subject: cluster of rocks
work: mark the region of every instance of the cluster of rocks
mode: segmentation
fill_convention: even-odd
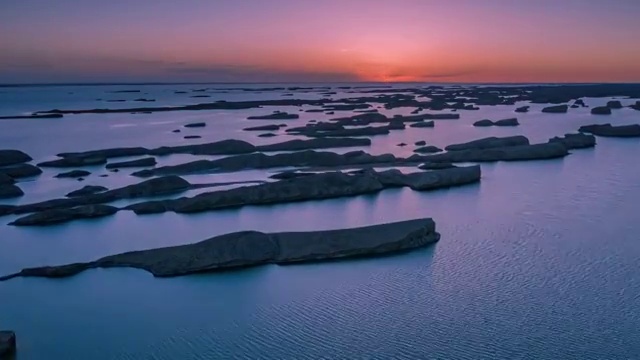
[[[15,277],[40,277],[57,278],[73,276],[87,269],[125,267],[143,269],[158,277],[173,277],[197,273],[217,271],[269,264],[292,264],[388,254],[406,251],[432,244],[440,240],[440,234],[436,232],[435,223],[431,218],[425,218],[349,229],[303,232],[273,233],[269,234],[255,231],[244,231],[218,236],[193,244],[124,253],[105,257],[93,262],[25,269],[16,274],[0,277],[0,281],[5,281]]]
[[[14,198],[22,196],[24,193],[15,183],[17,179],[36,176],[42,173],[42,170],[35,166],[27,163],[33,159],[27,154],[18,150],[4,149],[0,149],[0,199]]]

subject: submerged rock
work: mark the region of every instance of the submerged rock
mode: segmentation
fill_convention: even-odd
[[[14,331],[0,331],[0,358],[5,359],[5,358],[9,359],[9,357],[15,354],[17,349],[16,348],[16,337]]]
[[[55,209],[38,212],[20,218],[8,224],[10,225],[19,226],[38,226],[55,224],[77,219],[86,219],[103,217],[115,214],[118,210],[118,208],[105,205],[84,205],[78,207],[59,209]]]
[[[107,188],[102,186],[97,186],[87,185],[82,188],[71,192],[66,195],[66,197],[72,197],[85,196],[94,194],[106,191],[108,190]]]
[[[258,116],[252,116],[248,117],[248,119],[253,120],[283,120],[298,119],[300,115],[296,114],[288,114],[290,113],[275,111],[277,112],[275,112],[271,114]]]
[[[77,178],[89,176],[91,172],[83,170],[73,170],[66,172],[60,173],[54,176],[54,177],[59,178]]]
[[[542,112],[545,113],[566,113],[568,110],[568,105],[564,104],[566,105],[561,105],[546,107],[542,109]]]
[[[380,255],[410,250],[429,245],[438,241],[440,237],[435,228],[435,224],[432,219],[420,219],[349,229],[302,232],[274,233],[268,234],[255,231],[244,231],[219,236],[193,244],[132,252],[109,256],[93,262],[47,267],[25,269],[16,274],[0,278],[6,280],[19,276],[32,277],[48,277],[55,278],[71,276],[92,268],[128,267],[146,270],[157,277],[169,277],[268,264],[289,264]]]
[[[31,161],[33,159],[29,155],[19,150],[5,149],[7,150],[0,150],[0,167],[20,164]]]
[[[549,140],[550,143],[557,142],[561,143],[568,149],[577,149],[595,147],[596,143],[595,137],[592,135],[580,134],[567,134],[563,137],[555,137]]]
[[[606,137],[640,137],[640,125],[638,124],[617,126],[613,126],[610,124],[597,124],[593,125],[588,125],[579,127],[579,132],[585,133],[590,133],[594,135]]]
[[[139,159],[128,161],[122,162],[108,163],[106,166],[107,169],[123,168],[134,167],[144,167],[155,166],[157,162],[155,158],[151,157]]]
[[[24,195],[24,192],[17,186],[13,184],[0,184],[0,199],[5,199],[19,197]]]
[[[453,144],[445,147],[445,150],[452,151],[466,150],[475,149],[482,149],[499,148],[512,146],[529,145],[529,140],[525,136],[519,135],[517,136],[501,137],[491,137],[475,140],[465,143],[457,144]]]
[[[591,114],[598,115],[610,115],[611,113],[611,108],[610,108],[606,106],[598,106],[600,107],[595,107],[591,109]]]

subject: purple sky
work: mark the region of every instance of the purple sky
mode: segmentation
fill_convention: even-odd
[[[355,81],[560,82],[640,81],[640,19],[640,0],[597,1],[593,0],[458,0],[439,1],[419,0],[111,0],[1,0],[0,5],[0,83],[69,82],[211,81],[244,82],[287,81]]]

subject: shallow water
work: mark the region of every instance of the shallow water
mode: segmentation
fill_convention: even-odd
[[[340,358],[358,359],[421,358],[492,359],[636,359],[640,353],[640,275],[637,264],[640,253],[638,206],[640,202],[640,169],[637,165],[640,143],[637,139],[599,139],[595,149],[577,150],[563,160],[484,164],[481,184],[423,193],[402,189],[385,190],[379,194],[352,198],[246,208],[190,215],[167,214],[140,216],[127,212],[96,221],[76,222],[48,228],[17,228],[4,225],[12,218],[0,217],[0,273],[13,272],[23,267],[84,261],[124,251],[195,242],[215,235],[241,230],[281,231],[344,228],[432,216],[442,237],[438,245],[395,257],[294,266],[266,266],[242,271],[157,280],[144,271],[122,269],[94,270],[64,280],[18,279],[0,283],[0,327],[17,331],[20,359],[297,359]],[[157,146],[183,142],[182,135],[170,132],[185,123],[207,119],[208,127],[193,131],[207,135],[201,142],[229,138],[244,139],[256,144],[289,140],[286,135],[264,140],[240,129],[272,122],[244,120],[250,114],[272,112],[268,109],[215,112],[202,111],[139,115],[76,115],[61,119],[0,121],[0,139],[3,148],[20,148],[41,161],[59,152],[118,146]],[[512,106],[484,107],[478,111],[461,111],[461,120],[437,120],[435,129],[408,129],[374,137],[369,152],[410,155],[413,146],[397,147],[396,143],[423,140],[438,146],[489,136],[524,134],[536,143],[577,129],[580,125],[598,122],[637,123],[640,113],[625,108],[609,117],[594,117],[585,109],[571,109],[569,114],[541,114],[534,105],[529,114],[516,114],[522,125],[514,128],[475,128],[470,125],[481,118],[497,119],[515,116]],[[98,179],[99,170],[82,183],[73,180],[52,178],[58,171],[48,171],[30,184],[21,184],[29,201],[48,199],[97,181],[111,188],[135,182],[127,170]],[[74,105],[52,96],[48,103],[32,100],[0,104],[0,115],[53,108],[84,107],[105,89],[80,90],[64,89],[85,96]],[[252,171],[227,174],[198,175],[188,179],[198,183],[267,178],[264,171]],[[186,104],[171,96],[175,86],[137,94],[111,94],[150,98],[166,92],[165,104]],[[312,118],[322,120],[323,114],[304,113],[301,124]],[[608,99],[586,99],[591,106],[604,104]],[[280,96],[265,93],[234,96]],[[29,99],[47,99],[43,92]],[[14,89],[3,89],[3,97]]]

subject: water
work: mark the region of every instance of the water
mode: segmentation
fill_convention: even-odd
[[[294,266],[266,266],[243,271],[157,280],[146,272],[128,269],[91,270],[69,280],[21,279],[0,283],[0,327],[17,331],[20,359],[350,359],[631,359],[640,357],[640,280],[637,263],[640,252],[638,205],[640,201],[640,168],[636,166],[640,143],[637,139],[599,139],[596,149],[577,150],[565,159],[533,162],[482,164],[483,178],[480,184],[446,190],[419,193],[404,188],[353,198],[257,207],[192,215],[165,214],[140,217],[126,211],[100,221],[78,222],[40,229],[4,226],[11,218],[0,218],[0,273],[12,272],[23,267],[84,261],[124,251],[194,242],[223,233],[250,229],[266,231],[317,230],[360,226],[432,216],[443,239],[435,246],[402,255],[373,259]],[[196,119],[209,119],[204,141],[234,137],[265,143],[287,140],[284,135],[265,140],[239,129],[266,122],[244,120],[249,113],[269,113],[271,108],[241,111],[67,116],[63,120],[0,121],[1,147],[23,149],[40,161],[58,152],[124,145],[162,145],[183,142],[169,131]],[[481,118],[499,119],[513,116],[513,105],[462,112],[462,120],[437,121],[434,129],[410,129],[372,138],[371,153],[411,154],[411,147],[399,148],[396,143],[423,140],[438,146],[493,135],[525,134],[534,142],[571,131],[583,124],[606,121],[614,123],[638,123],[638,113],[624,108],[610,117],[595,117],[578,108],[565,115],[541,114],[534,105],[530,114],[519,114],[520,128],[473,128],[470,123]],[[109,188],[137,181],[124,171],[102,179],[92,175],[84,182],[51,178],[57,171],[47,172],[35,181],[20,185],[30,197],[48,199],[99,180]],[[24,99],[18,105],[0,98],[0,116],[68,105],[63,101],[44,105],[36,100],[60,88],[35,89],[19,89],[21,97],[34,92],[32,101]],[[232,174],[198,175],[198,182],[265,178],[265,172],[250,171]],[[591,106],[604,104],[608,99],[586,99]],[[304,113],[302,123],[321,114]],[[115,124],[132,123],[124,132]],[[105,93],[98,87],[81,93]],[[15,89],[3,89],[2,97]],[[243,96],[275,96],[263,93]],[[179,162],[187,158],[166,159]]]

